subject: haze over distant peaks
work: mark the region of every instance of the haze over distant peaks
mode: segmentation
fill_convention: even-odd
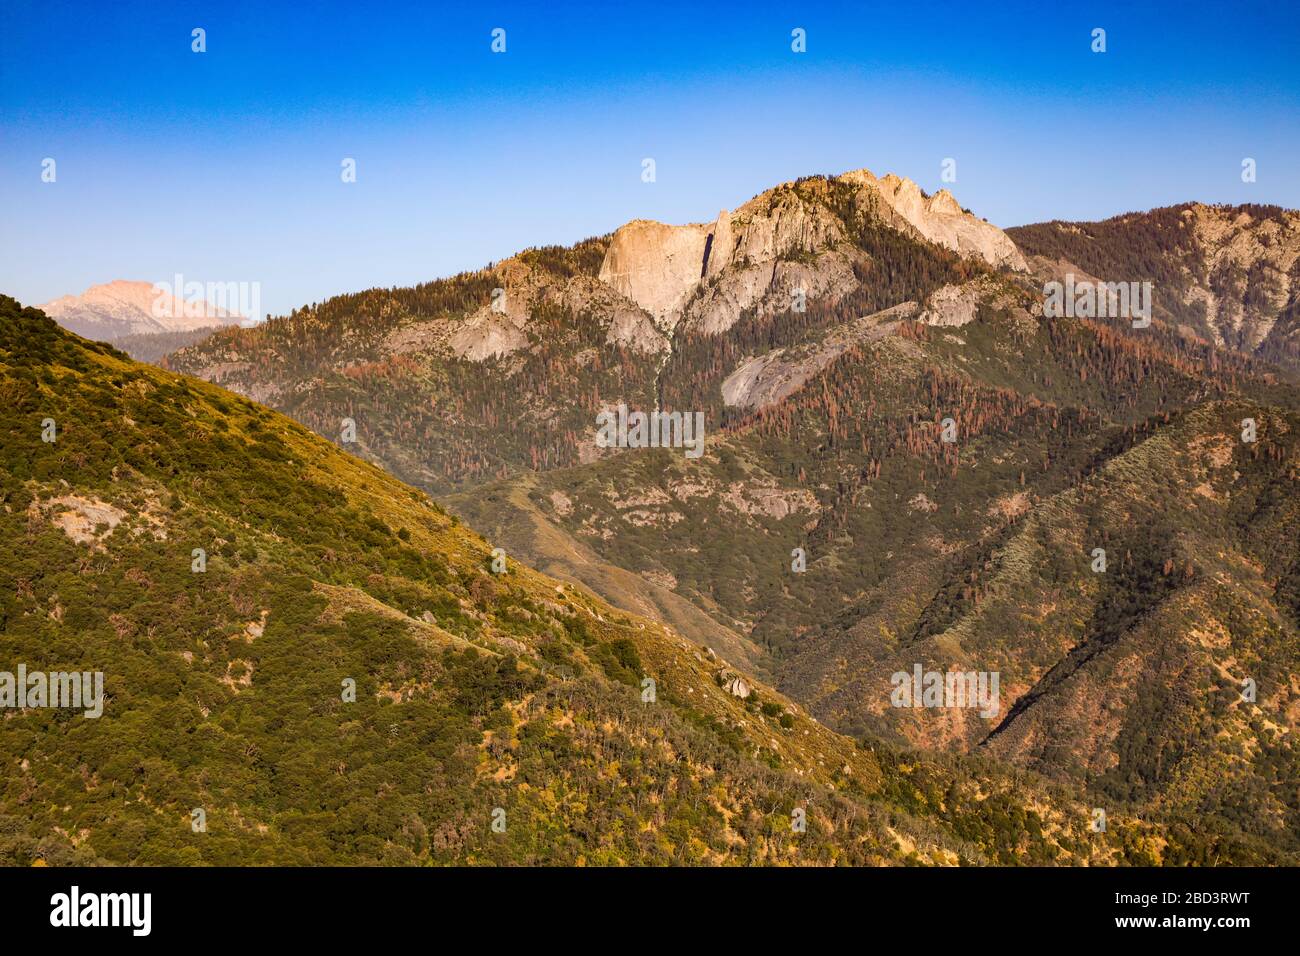
[[[205,300],[186,301],[149,282],[118,279],[108,283],[92,286],[80,295],[66,295],[39,307],[63,327],[85,337],[103,341],[114,341],[126,336],[195,331],[201,329],[242,323],[246,317]]]

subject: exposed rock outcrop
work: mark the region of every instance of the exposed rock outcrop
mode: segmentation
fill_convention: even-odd
[[[975,320],[980,297],[979,289],[972,282],[961,285],[950,285],[944,286],[932,293],[926,303],[926,307],[919,317],[919,321],[932,326],[949,327],[960,327]]]
[[[1204,255],[1203,269],[1195,285],[1186,292],[1186,301],[1204,303],[1207,327],[1216,335],[1216,343],[1254,351],[1273,334],[1278,317],[1295,298],[1300,281],[1300,213],[1289,211],[1276,216],[1262,216],[1195,203],[1182,213]],[[1294,322],[1291,327],[1280,331],[1290,335],[1297,331]]]
[[[723,683],[723,689],[728,693],[738,698],[745,699],[751,695],[752,691],[750,686],[746,680],[741,676],[728,673],[724,673],[722,677]]]
[[[722,399],[729,406],[755,409],[777,403],[792,394],[852,346],[884,337],[895,329],[900,321],[915,316],[918,310],[916,303],[907,302],[886,310],[832,328],[816,343],[796,348],[781,348],[741,362],[721,384]]]
[[[698,224],[675,226],[647,220],[635,220],[626,224],[615,232],[599,273],[600,279],[647,311],[661,328],[672,326],[686,299],[699,284],[704,271],[705,251],[709,248],[711,232],[708,227]]]
[[[855,287],[857,279],[852,266],[856,256],[836,250],[824,253],[809,261],[778,259],[757,264],[735,265],[702,287],[686,308],[682,320],[692,330],[710,334],[720,334],[733,326],[748,308],[760,315],[769,315],[791,308],[796,292],[801,290],[805,302],[823,298],[837,299]]]
[[[518,256],[498,263],[495,269],[502,292],[495,302],[487,301],[465,316],[410,321],[389,332],[384,344],[386,351],[397,354],[441,352],[477,362],[507,357],[534,344],[529,332],[539,308],[551,306],[576,314],[586,313],[595,317],[607,331],[606,341],[651,356],[667,350],[669,340],[642,308],[610,285],[586,274],[561,277],[530,265]]]
[[[927,198],[916,183],[892,174],[877,179],[869,170],[860,169],[841,174],[840,180],[857,184],[873,191],[905,222],[926,240],[953,250],[964,256],[980,258],[994,267],[1023,271],[1027,269],[1024,258],[1012,240],[999,228],[964,211],[949,191],[944,188]]]
[[[39,306],[49,317],[76,334],[102,341],[114,341],[125,336],[192,331],[242,323],[245,317],[214,302],[198,299],[187,301],[150,282],[115,280],[108,283],[92,286],[80,295],[67,295]]]
[[[807,180],[800,184],[786,183],[758,195],[732,213],[722,209],[714,222],[675,226],[638,219],[616,230],[599,271],[600,280],[647,312],[659,330],[670,333],[680,324],[711,335],[728,330],[747,309],[762,315],[789,309],[796,289],[806,297],[836,299],[854,288],[858,280],[853,267],[866,257],[851,241],[836,195],[828,180]],[[835,179],[862,194],[854,209],[879,217],[891,227],[999,268],[1025,270],[1025,261],[1011,240],[996,227],[963,211],[946,189],[928,198],[912,181],[891,175],[878,179],[866,170],[856,170]]]
[[[476,311],[448,336],[448,345],[457,356],[474,361],[482,361],[507,355],[527,345],[528,338],[524,328],[527,322],[527,316],[521,317],[495,311],[488,305]]]
[[[946,285],[934,291],[927,299],[916,320],[925,324],[940,327],[961,327],[977,319],[979,306],[984,303],[999,309],[1013,305],[1013,296],[992,277],[983,276],[972,281],[957,285]]]
[[[672,226],[640,219],[623,226],[614,235],[600,272],[600,279],[650,313],[659,328],[670,333],[682,320],[698,331],[715,334],[730,328],[747,308],[766,313],[789,308],[796,288],[808,297],[842,294],[854,285],[851,252],[834,249],[845,239],[843,225],[828,207],[805,202],[793,192],[779,188],[756,196],[733,214],[723,209],[713,223]]]
[[[1300,212],[1269,206],[1224,206],[1190,203],[1141,213],[1129,213],[1098,222],[1049,222],[1020,227],[1012,231],[1027,253],[1036,279],[1061,282],[1069,274],[1076,281],[1151,282],[1155,320],[1169,323],[1186,337],[1191,336],[1300,369]]]

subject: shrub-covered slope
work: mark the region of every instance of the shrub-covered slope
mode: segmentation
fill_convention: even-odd
[[[883,746],[864,748],[821,727],[787,699],[754,681],[748,698],[735,696],[737,670],[656,623],[632,617],[514,562],[493,573],[491,547],[418,492],[275,413],[207,384],[133,362],[119,352],[61,331],[40,313],[0,300],[0,390],[6,409],[0,491],[0,658],[5,669],[103,671],[106,700],[98,720],[62,708],[9,709],[0,718],[0,859],[7,863],[937,863],[1140,862],[1208,852],[1204,841],[1163,821],[1114,816],[1106,833],[1090,832],[1090,810],[1063,787],[977,759],[924,758]],[[1270,859],[1246,843],[1215,837],[1210,847],[1222,859]]]
[[[1225,347],[1256,355],[1288,369],[1294,377],[1300,367],[1300,211],[1253,204],[1234,206],[1189,203],[1121,216],[1098,222],[1045,222],[1007,230],[1040,278],[1060,278],[1071,271],[1080,280],[1094,277],[1110,282],[1151,282],[1155,316]]]
[[[604,462],[495,485],[447,499],[471,523],[499,534],[536,560],[552,560],[559,535],[688,599],[751,643],[780,687],[837,730],[960,752],[983,751],[1085,787],[1099,804],[1150,810],[1172,806],[1257,839],[1297,847],[1296,752],[1292,739],[1300,712],[1300,621],[1292,591],[1300,556],[1300,459],[1294,391],[1260,378],[1244,360],[1181,339],[1158,323],[1144,341],[1099,322],[1039,320],[1015,305],[986,308],[959,329],[917,325],[886,315],[862,321],[888,333],[859,340],[778,403],[740,413],[698,461],[664,450],[631,451]],[[927,669],[998,672],[1004,711],[993,721],[966,711],[892,708],[890,676],[920,663]],[[815,338],[780,359],[793,368],[823,347]],[[1091,571],[1096,547],[1108,551],[1106,572]],[[531,524],[553,532],[530,540],[516,531]],[[942,442],[940,422],[952,417],[956,441]],[[806,552],[807,570],[792,570],[794,548]],[[1241,439],[1244,419],[1256,422],[1255,442]],[[1256,700],[1241,699],[1245,678],[1256,683]]]

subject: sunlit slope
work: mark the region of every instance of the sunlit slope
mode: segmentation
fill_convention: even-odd
[[[892,331],[845,350],[778,402],[738,418],[697,461],[665,450],[631,450],[608,461],[547,473],[526,483],[527,508],[609,563],[669,587],[751,642],[783,689],[839,731],[959,752],[983,751],[1085,787],[1099,803],[1205,818],[1261,842],[1296,846],[1296,655],[1300,642],[1295,584],[1300,562],[1295,394],[1237,358],[1182,339],[1158,321],[1144,340],[1100,322],[1048,322],[1016,308],[987,310],[960,328],[931,327],[890,318]],[[890,675],[918,665],[999,673],[1005,710],[992,722],[968,712],[892,708]],[[499,509],[516,507],[525,484],[514,480],[447,499],[473,523],[493,514],[506,536],[516,525]],[[819,352],[815,338],[780,359],[793,369]],[[1107,550],[1108,570],[1092,572],[1095,548]],[[1246,677],[1256,682],[1257,700],[1240,699]],[[792,570],[794,548],[806,552],[807,570]],[[956,425],[953,443],[941,440],[945,417]],[[1256,423],[1253,443],[1241,437],[1247,418]]]
[[[749,698],[735,696],[737,669],[654,623],[635,618],[507,559],[505,574],[492,573],[492,545],[469,533],[426,497],[277,414],[204,383],[167,373],[61,331],[37,311],[0,299],[0,393],[5,403],[0,524],[0,649],[7,668],[103,671],[107,698],[98,720],[60,709],[9,710],[0,721],[0,752],[9,765],[0,787],[0,858],[9,863],[657,863],[1138,862],[1163,854],[1163,824],[1117,817],[1104,835],[1088,831],[1089,807],[1035,776],[1005,774],[986,762],[934,761],[858,746],[818,725],[782,696],[752,681]],[[206,552],[206,569],[197,573],[195,548]]]

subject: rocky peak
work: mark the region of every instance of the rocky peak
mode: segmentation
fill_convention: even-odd
[[[675,226],[644,220],[632,221],[614,233],[598,278],[648,312],[660,329],[669,331],[685,318],[714,333],[730,326],[745,308],[789,306],[789,285],[801,285],[814,297],[837,283],[846,266],[836,259],[834,283],[815,268],[793,268],[793,259],[826,254],[845,238],[843,225],[827,205],[807,202],[789,188],[778,187],[750,200],[733,214],[723,209],[713,223]]]
[[[997,227],[964,211],[953,195],[946,188],[927,198],[916,183],[909,179],[890,174],[877,178],[866,168],[843,173],[838,179],[872,191],[897,215],[925,240],[950,249],[966,257],[979,258],[997,268],[1007,268],[1017,271],[1027,271],[1026,262],[1012,240]]]
[[[80,295],[66,295],[39,306],[47,315],[64,327],[78,334],[110,341],[120,336],[170,332],[186,332],[215,326],[241,323],[244,317],[236,313],[229,312],[210,302],[189,302],[156,289],[154,283],[119,279],[90,287]]]
[[[938,193],[934,194],[928,202],[928,209],[933,214],[956,215],[964,214],[962,208],[952,194],[946,189],[941,189]]]
[[[811,274],[823,271],[817,264],[800,271],[789,264],[816,260],[839,273],[846,270],[845,225],[826,203],[812,202],[795,184],[787,183],[757,195],[733,213],[723,209],[714,222],[672,225],[646,220],[632,220],[615,232],[599,272],[599,279],[649,313],[660,330],[671,330],[685,316],[714,331],[727,327],[743,309],[788,300],[789,290],[779,284],[800,281],[811,294],[844,284]],[[995,266],[1024,271],[1026,263],[1012,241],[998,228],[965,212],[948,189],[927,197],[913,181],[891,174],[878,179],[866,169],[845,173],[837,179],[870,193],[874,207],[891,227]],[[706,306],[726,314],[694,315]],[[706,290],[704,307],[697,301],[699,291]]]

